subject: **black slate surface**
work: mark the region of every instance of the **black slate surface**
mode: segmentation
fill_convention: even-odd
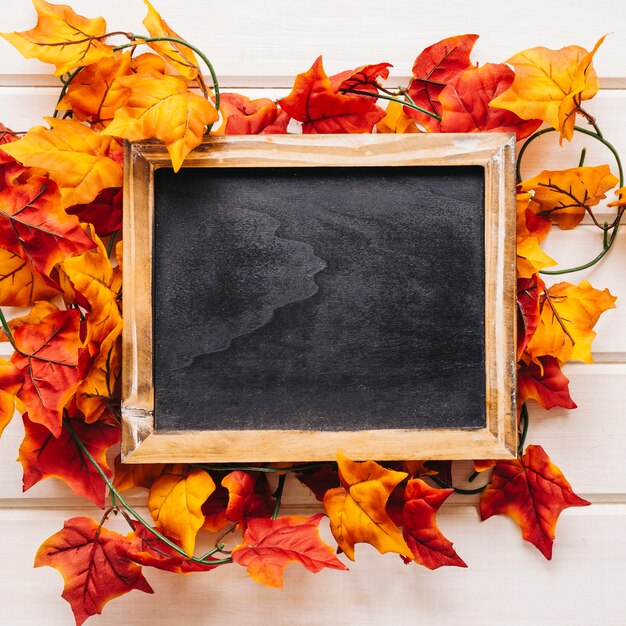
[[[478,167],[407,167],[399,168],[188,169],[176,174],[165,168],[155,173],[154,347],[155,415],[157,430],[270,429],[353,430],[388,428],[472,428],[485,427],[484,322],[484,171]]]

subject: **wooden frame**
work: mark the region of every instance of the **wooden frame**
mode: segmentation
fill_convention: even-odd
[[[154,142],[126,144],[124,198],[124,309],[122,407],[122,457],[125,463],[177,462],[239,462],[314,461],[334,459],[340,449],[352,459],[374,458],[378,460],[409,459],[514,458],[517,446],[516,407],[516,357],[515,206],[514,185],[515,136],[487,132],[482,134],[374,135],[312,135],[211,137],[187,157],[184,168],[229,167],[300,167],[481,165],[485,172],[485,361],[496,365],[486,368],[486,399],[487,427],[482,429],[330,431],[239,430],[155,432],[152,348],[152,278],[154,187],[154,170],[172,166],[164,145]]]

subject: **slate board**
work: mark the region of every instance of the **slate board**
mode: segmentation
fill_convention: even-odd
[[[155,206],[153,289],[155,428],[159,430],[329,430],[485,428],[485,392],[484,169],[478,166],[426,167],[396,167],[183,169],[177,174],[166,168],[154,172]]]

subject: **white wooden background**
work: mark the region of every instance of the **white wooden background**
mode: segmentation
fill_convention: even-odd
[[[595,365],[568,365],[572,394],[579,407],[576,411],[533,409],[528,442],[542,444],[579,494],[593,502],[593,507],[566,510],[559,521],[553,561],[548,564],[533,547],[523,542],[512,520],[496,517],[480,525],[474,500],[455,498],[439,515],[440,526],[470,567],[431,571],[402,564],[396,555],[381,556],[366,546],[359,546],[349,574],[329,570],[313,576],[295,564],[287,570],[284,591],[269,590],[251,581],[243,569],[233,565],[210,573],[184,577],[151,570],[145,572],[157,596],[134,592],[109,604],[90,624],[123,625],[218,624],[295,626],[364,624],[397,624],[489,626],[626,626],[625,574],[626,569],[626,231],[604,263],[569,280],[586,279],[620,297],[617,310],[607,312],[596,328]],[[539,45],[555,48],[574,43],[590,48],[601,34],[611,32],[594,61],[604,87],[590,107],[605,133],[626,158],[626,11],[619,1],[601,0],[582,6],[565,0],[512,2],[497,0],[382,1],[378,0],[318,0],[306,3],[290,0],[220,2],[205,0],[155,0],[156,6],[175,29],[210,55],[225,86],[248,94],[282,95],[297,73],[306,70],[321,52],[329,73],[371,62],[392,61],[396,77],[408,77],[414,56],[427,45],[447,36],[468,32],[480,33],[474,59],[499,63],[523,48]],[[15,460],[22,433],[16,419],[0,442],[0,625],[60,626],[73,623],[69,607],[60,597],[62,577],[51,568],[32,569],[32,560],[40,542],[61,528],[64,518],[99,514],[51,479],[21,495],[21,470]],[[57,91],[49,67],[22,59],[8,44],[0,40],[0,121],[16,130],[24,130],[52,111]],[[593,258],[602,242],[599,232],[587,224],[571,232],[553,231],[545,249],[566,266]],[[146,10],[140,0],[74,0],[72,7],[88,17],[104,14],[111,28],[143,32],[140,22]],[[577,164],[582,141],[560,151],[553,135],[537,143],[527,161],[527,175]],[[1,0],[0,31],[25,30],[35,24],[34,12],[28,0]],[[286,497],[291,512],[310,514],[318,508],[301,486],[292,484]],[[611,163],[609,153],[591,145],[586,164]]]

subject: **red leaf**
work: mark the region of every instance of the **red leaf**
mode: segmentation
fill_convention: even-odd
[[[384,117],[384,111],[375,104],[375,99],[367,97],[343,95],[335,92],[330,81],[322,66],[322,57],[320,56],[308,71],[297,76],[291,94],[279,101],[280,107],[293,118],[303,123],[303,134],[348,133],[370,133],[376,123]]]
[[[251,517],[264,517],[272,514],[274,507],[272,503],[271,492],[267,478],[262,474],[254,474],[239,470],[228,473],[221,482],[222,486],[228,489],[229,495],[228,503],[225,513],[227,519],[231,522],[242,522]]]
[[[280,112],[274,101],[264,98],[252,100],[245,96],[234,93],[222,93],[220,99],[220,111],[225,121],[216,134],[235,135],[266,134],[270,132],[275,133],[286,133],[288,118],[285,113],[279,121],[278,118]],[[286,122],[283,127],[282,120]]]
[[[539,296],[544,287],[543,282],[537,275],[530,278],[519,278],[517,282],[517,349],[519,359],[533,335],[540,321]]]
[[[54,477],[63,481],[79,496],[87,498],[100,507],[104,507],[106,491],[106,484],[96,469],[82,452],[68,430],[64,427],[59,437],[55,439],[45,426],[34,423],[24,414],[25,437],[20,447],[18,459],[24,468],[23,485],[24,492],[43,479]],[[120,430],[118,426],[105,423],[101,421],[86,425],[82,419],[70,419],[70,425],[81,441],[106,475],[110,478],[112,474],[107,462],[106,453],[110,447],[120,442]]]
[[[75,205],[66,209],[68,214],[77,216],[81,222],[87,222],[93,225],[95,231],[98,236],[102,237],[121,229],[122,225],[122,213],[123,193],[121,188],[107,188],[100,192],[96,198],[89,204]]]
[[[319,522],[324,515],[320,513],[309,518],[293,516],[282,517],[275,520],[262,518],[250,519],[241,545],[234,548],[232,552],[233,561],[247,568],[249,575],[256,581],[271,587],[283,587],[283,570],[289,563],[298,562],[314,574],[325,568],[347,570],[346,566],[337,559],[331,548],[320,539],[318,532]]]
[[[531,398],[536,400],[544,409],[550,409],[556,406],[568,409],[575,409],[576,405],[570,396],[568,385],[569,381],[562,372],[557,359],[552,356],[542,356],[538,358],[541,365],[532,361],[528,364],[522,362],[518,371],[518,402],[522,404]]]
[[[312,492],[318,501],[322,502],[327,491],[340,486],[339,474],[336,468],[333,469],[330,465],[325,465],[312,472],[297,473],[298,480],[308,487]]]
[[[438,489],[431,487],[419,478],[408,481],[405,492],[405,502],[403,510],[403,536],[412,553],[416,562],[432,570],[445,566],[467,567],[466,563],[459,557],[453,548],[453,544],[441,533],[436,522],[436,515],[439,508],[454,490],[452,489]],[[403,560],[408,563],[411,559],[401,556]]]
[[[378,93],[377,83],[379,78],[386,80],[389,75],[389,69],[393,65],[384,62],[384,63],[373,64],[361,66],[353,70],[347,70],[330,77],[332,89],[336,92],[353,89],[361,91],[366,91],[374,94]]]
[[[481,496],[480,511],[482,521],[496,514],[508,514],[521,528],[523,538],[536,546],[547,559],[551,559],[557,521],[561,512],[570,507],[588,506],[590,503],[576,495],[558,467],[551,463],[549,458],[540,446],[530,445],[519,459],[497,461],[490,483]]]
[[[70,604],[78,626],[91,616],[100,613],[107,602],[135,589],[150,593],[154,592],[141,572],[141,568],[126,557],[122,548],[125,537],[100,526],[94,519],[83,517],[75,517],[65,522],[63,529],[50,537],[39,548],[34,562],[34,567],[49,566],[55,568],[63,575],[65,585],[62,596]]]

